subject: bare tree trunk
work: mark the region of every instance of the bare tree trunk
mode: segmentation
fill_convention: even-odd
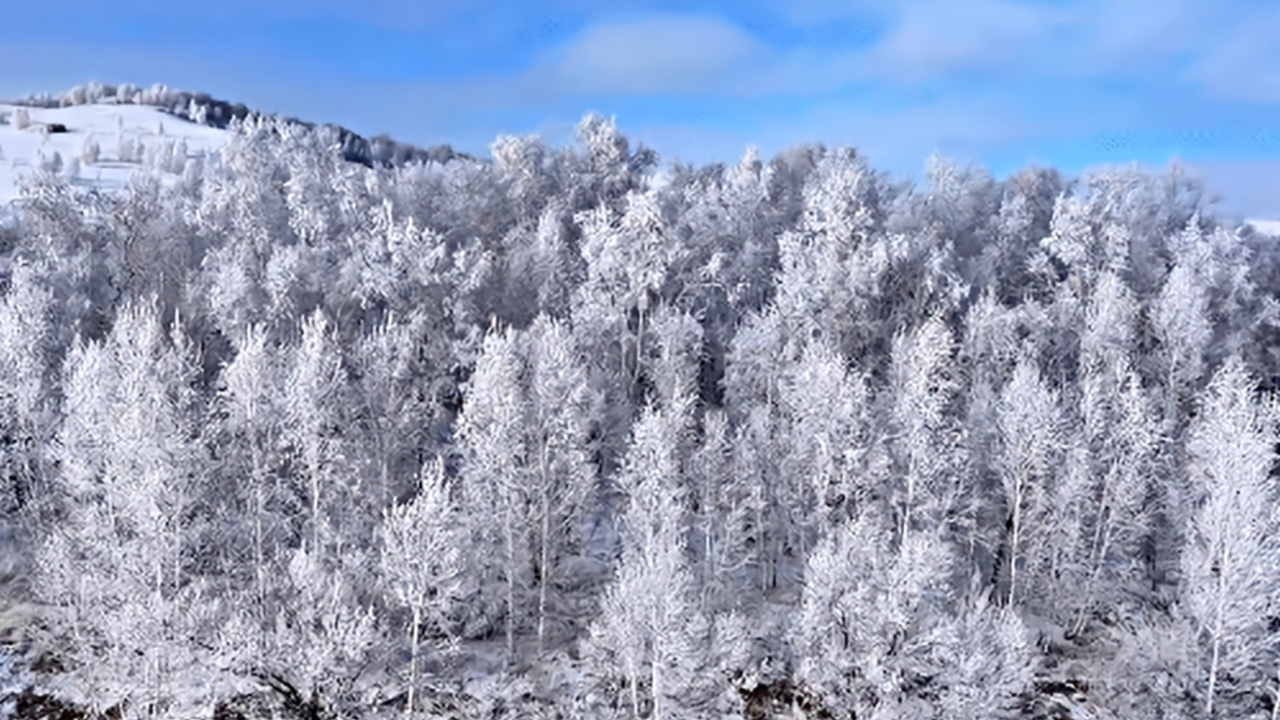
[[[407,716],[412,717],[415,710],[415,694],[417,679],[417,663],[419,648],[419,629],[421,617],[421,607],[416,603],[412,609],[413,615],[411,634],[411,676],[408,694]]]
[[[1072,626],[1071,634],[1075,636],[1081,632],[1085,623],[1085,617],[1091,604],[1098,576],[1110,542],[1109,508],[1107,504],[1107,498],[1109,494],[1109,481],[1104,479],[1103,499],[1098,516],[1098,523],[1090,554],[1090,573],[1087,579],[1083,602],[1077,612],[1077,616]]]
[[[511,492],[509,488],[506,493],[506,519],[505,523],[506,549],[507,610],[505,627],[506,637],[507,663],[509,667],[514,661],[514,616],[515,612],[514,593],[516,562],[514,551],[514,523]]]
[[[1019,477],[1016,482],[1014,497],[1014,503],[1012,525],[1012,534],[1010,550],[1010,586],[1008,602],[1009,607],[1013,608],[1016,600],[1016,572],[1021,526],[1021,505],[1024,483],[1024,478]]]
[[[264,508],[260,454],[256,438],[251,438],[252,448],[252,462],[253,466],[251,480],[254,487],[255,502],[254,525],[255,579],[257,602],[258,620],[261,621],[264,617],[265,594],[263,572],[263,542],[262,519]]]
[[[319,549],[318,540],[319,514],[319,479],[317,469],[314,464],[309,468],[311,475],[312,501],[312,548],[311,552],[317,553]]]
[[[916,469],[914,462],[910,462],[906,478],[907,492],[902,517],[900,533],[899,548],[905,547],[907,541],[910,525],[910,518],[911,510],[914,500],[914,489],[915,481],[914,474]]]
[[[544,651],[547,591],[550,575],[548,546],[550,542],[550,517],[547,463],[547,444],[544,438],[541,450],[541,460],[540,464],[542,488],[542,504],[541,511],[542,517],[541,540],[539,568],[539,592],[537,642],[538,654]]]
[[[663,716],[663,709],[661,699],[662,685],[660,652],[660,648],[657,636],[654,639],[654,650],[653,655],[650,660],[651,664],[651,691],[653,706],[653,711],[651,716],[651,720],[662,720]]]
[[[1218,578],[1218,587],[1214,629],[1213,634],[1213,646],[1206,705],[1206,718],[1212,718],[1217,676],[1220,657],[1220,647],[1222,636],[1223,615],[1226,589],[1225,583],[1229,570],[1229,550],[1224,547]]]
[[[768,584],[768,554],[764,546],[764,536],[763,513],[758,507],[755,508],[756,522],[756,532],[758,539],[756,549],[759,560],[760,568],[760,587],[763,596],[767,592]]]
[[[639,711],[638,673],[634,666],[634,659],[628,664],[632,666],[629,673],[631,702],[632,708],[632,717],[638,720],[640,716]]]

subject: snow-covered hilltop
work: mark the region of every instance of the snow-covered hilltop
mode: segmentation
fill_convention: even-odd
[[[51,108],[40,108],[0,103],[0,204],[8,204],[18,197],[20,180],[37,167],[46,167],[69,178],[73,186],[109,190],[125,187],[132,172],[144,167],[155,167],[176,178],[183,172],[187,161],[215,153],[226,143],[227,131],[194,123],[150,106],[122,104],[98,104]]]
[[[113,86],[90,82],[56,95],[38,94],[0,104],[0,207],[18,197],[18,180],[36,167],[45,166],[69,177],[74,186],[109,190],[124,187],[131,173],[142,167],[153,167],[177,177],[183,173],[186,160],[210,156],[225,144],[231,123],[269,114],[200,93],[172,89],[160,84],[144,89],[131,85]],[[399,166],[413,162],[446,162],[453,158],[474,159],[443,144],[425,149],[381,136],[366,138],[341,126],[325,125],[333,130],[344,159],[368,166]],[[281,118],[287,123],[312,128],[317,125],[293,118]]]

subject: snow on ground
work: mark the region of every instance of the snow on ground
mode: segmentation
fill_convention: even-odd
[[[227,131],[195,124],[150,106],[101,104],[56,108],[25,108],[31,123],[26,129],[15,127],[15,113],[19,106],[0,103],[0,207],[9,206],[19,195],[18,180],[57,154],[61,156],[63,173],[69,176],[74,186],[84,188],[119,189],[127,186],[130,175],[142,167],[147,159],[147,150],[122,159],[121,150],[128,152],[130,143],[151,149],[153,157],[159,148],[185,141],[187,158],[215,152],[226,144]],[[81,159],[87,138],[95,141],[101,147],[97,163],[87,164]],[[57,122],[68,128],[66,133],[44,133],[40,127]],[[73,175],[68,172],[71,158],[80,159],[80,167]],[[179,159],[170,166],[174,170],[182,164]]]
[[[1280,236],[1280,220],[1267,220],[1249,219],[1244,222],[1253,227],[1256,231],[1270,235],[1276,236]]]

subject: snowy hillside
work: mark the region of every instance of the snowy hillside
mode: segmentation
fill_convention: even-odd
[[[1280,236],[1280,220],[1268,220],[1248,219],[1245,222],[1256,230],[1269,235]]]
[[[152,107],[139,105],[98,104],[56,108],[42,108],[0,104],[0,205],[8,205],[19,195],[19,180],[41,164],[58,164],[60,172],[72,179],[73,185],[85,188],[115,189],[124,187],[133,172],[147,165],[160,167],[175,178],[181,174],[186,159],[215,152],[226,143],[227,131],[190,122]],[[85,150],[94,142],[100,148],[96,160]],[[20,129],[20,116],[25,110],[30,124]],[[66,128],[66,132],[46,132],[56,124]]]

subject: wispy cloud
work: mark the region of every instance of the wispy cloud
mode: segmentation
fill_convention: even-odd
[[[1240,19],[1222,41],[1203,51],[1185,74],[1187,79],[1202,86],[1216,98],[1263,104],[1280,103],[1280,8],[1268,11],[1251,12]]]
[[[541,82],[548,82],[560,93],[585,94],[656,94],[706,92],[735,73],[745,64],[754,64],[766,50],[765,45],[734,25],[718,17],[667,15],[647,18],[629,22],[608,22],[588,27],[533,71],[532,76]]]
[[[1193,2],[1189,0],[1131,0],[1121,3],[1094,0],[1078,8],[1078,22],[1084,33],[1074,61],[1077,67],[1087,72],[1105,74],[1121,74],[1148,69],[1151,63],[1164,63],[1209,41],[1223,24],[1229,24],[1240,17],[1233,0],[1224,0],[1218,3]],[[1070,70],[1069,64],[1061,69]]]
[[[901,14],[883,39],[866,53],[864,59],[866,72],[877,77],[911,82],[932,79],[976,69],[989,70],[1016,68],[1019,59],[1034,51],[1035,44],[1055,29],[1067,26],[1075,20],[1073,14],[1053,7],[1002,0],[975,0],[965,3],[943,0],[925,0],[903,3]]]
[[[1280,219],[1280,184],[1275,180],[1280,177],[1280,156],[1270,158],[1225,160],[1196,162],[1187,164],[1206,178],[1209,190],[1221,196],[1220,210],[1224,212],[1241,215],[1246,218],[1271,219]]]

